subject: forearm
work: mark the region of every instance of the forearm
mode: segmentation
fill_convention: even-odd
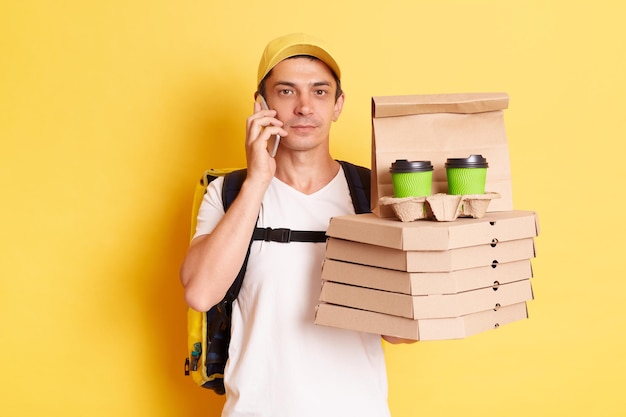
[[[182,266],[180,276],[185,292],[185,298],[189,306],[199,311],[206,311],[221,300],[237,275],[243,263],[254,227],[256,223],[260,206],[266,186],[258,185],[251,179],[247,179],[243,184],[239,194],[211,234],[197,237],[192,242]]]
[[[254,114],[247,119],[246,140],[247,175],[237,196],[230,207],[210,235],[200,236],[193,240],[181,269],[181,280],[184,287],[186,300],[189,306],[199,311],[206,311],[221,300],[241,269],[258,216],[263,197],[275,173],[277,163],[267,153],[267,142],[271,135],[279,134],[284,136],[288,134],[280,127],[283,123],[273,117],[277,113],[272,110],[262,110],[260,104],[254,103]]]

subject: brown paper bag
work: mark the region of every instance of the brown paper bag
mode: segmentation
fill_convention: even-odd
[[[396,159],[421,160],[430,160],[434,168],[432,193],[447,193],[447,182],[445,164],[447,158],[465,158],[473,154],[482,154],[489,163],[485,192],[498,192],[502,198],[492,200],[487,211],[504,211],[513,209],[509,153],[502,111],[508,107],[509,98],[506,93],[470,93],[464,94],[415,95],[401,96],[381,96],[372,98],[372,210],[381,217],[394,217],[391,206],[378,206],[378,199],[384,196],[394,196],[389,168]]]

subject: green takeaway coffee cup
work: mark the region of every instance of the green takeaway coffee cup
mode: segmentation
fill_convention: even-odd
[[[396,198],[429,196],[431,193],[433,167],[430,161],[409,161],[405,159],[403,160],[397,160],[392,164],[390,169],[394,194]]]
[[[448,194],[455,195],[481,194],[485,194],[485,187],[488,164],[485,158],[481,155],[476,155],[472,154],[467,158],[448,158],[445,164],[448,184]]]

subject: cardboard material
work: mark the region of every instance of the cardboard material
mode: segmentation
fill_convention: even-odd
[[[328,236],[357,242],[409,251],[437,251],[491,243],[495,240],[501,242],[538,236],[539,230],[538,221],[535,211],[509,211],[505,212],[488,213],[482,218],[478,219],[468,218],[460,218],[453,222],[418,221],[414,222],[400,222],[394,219],[380,218],[373,213],[335,217],[331,219],[327,232]]]
[[[382,217],[394,217],[390,206],[378,206],[379,199],[384,196],[394,196],[389,168],[396,159],[421,160],[430,160],[434,167],[433,176],[433,193],[447,193],[447,179],[444,165],[447,158],[464,158],[472,154],[482,154],[489,163],[485,191],[499,193],[501,198],[490,203],[488,211],[504,211],[513,209],[509,155],[503,116],[503,110],[508,107],[509,98],[506,93],[472,93],[466,94],[415,95],[372,97],[372,200],[374,213]]]
[[[510,323],[528,318],[526,302],[495,309],[491,309],[459,317],[447,318],[414,320],[406,318],[331,304],[322,303],[317,306],[315,320],[316,324],[370,333],[417,340],[436,340],[459,339],[497,328]]]
[[[489,288],[478,289],[455,294],[414,296],[349,285],[327,281],[323,283],[320,299],[323,302],[414,319],[422,319],[456,317],[531,300],[533,297],[530,279],[504,284],[498,283]]]
[[[503,284],[532,278],[533,273],[530,259],[506,263],[501,263],[475,268],[446,272],[436,272],[432,273],[422,272],[414,273],[368,266],[334,260],[326,259],[323,265],[322,280],[336,282],[387,291],[412,295],[454,294],[481,288],[491,288],[495,282]]]
[[[330,237],[327,242],[326,253],[326,258],[372,266],[410,272],[445,272],[528,259],[535,258],[534,239],[530,238],[507,241],[501,241],[493,244],[479,245],[439,251],[406,251]]]
[[[331,218],[322,275],[323,283],[314,323],[359,331],[419,340],[441,340],[462,338],[528,317],[526,302],[533,299],[531,259],[535,257],[534,238],[540,232],[535,211],[513,211],[509,154],[502,112],[508,107],[509,96],[504,93],[479,93],[372,97],[372,213]],[[485,192],[474,199],[476,203],[448,195],[445,161],[449,158],[465,158],[472,154],[481,154],[489,163]],[[431,161],[434,166],[432,196],[404,201],[393,199],[393,188],[389,167],[398,159]]]
[[[408,222],[423,219],[442,221],[453,221],[460,217],[482,218],[486,213],[491,199],[500,198],[499,193],[488,192],[483,194],[459,195],[451,195],[440,193],[424,197],[412,197],[398,198],[386,196],[379,200],[380,205],[391,205],[397,219],[404,222]]]

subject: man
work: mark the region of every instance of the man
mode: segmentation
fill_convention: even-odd
[[[236,199],[225,214],[222,205],[220,179],[211,182],[198,216],[198,227],[181,270],[181,277],[188,306],[200,311],[206,311],[222,299],[242,265],[254,227],[290,228],[296,230],[326,230],[330,217],[354,213],[346,180],[339,163],[330,156],[329,135],[331,124],[339,118],[346,98],[340,87],[340,68],[328,49],[315,39],[302,33],[279,37],[267,45],[259,66],[257,95],[264,95],[269,110],[256,101],[253,114],[247,119],[246,145],[247,176]],[[324,243],[293,242],[287,243],[254,241],[242,287],[233,309],[229,361],[225,371],[226,401],[222,417],[264,416],[273,417],[337,416],[388,417],[386,372],[380,336],[314,325],[315,306],[319,299],[321,266],[325,249]],[[268,151],[268,143],[276,134],[281,137],[275,158]]]

